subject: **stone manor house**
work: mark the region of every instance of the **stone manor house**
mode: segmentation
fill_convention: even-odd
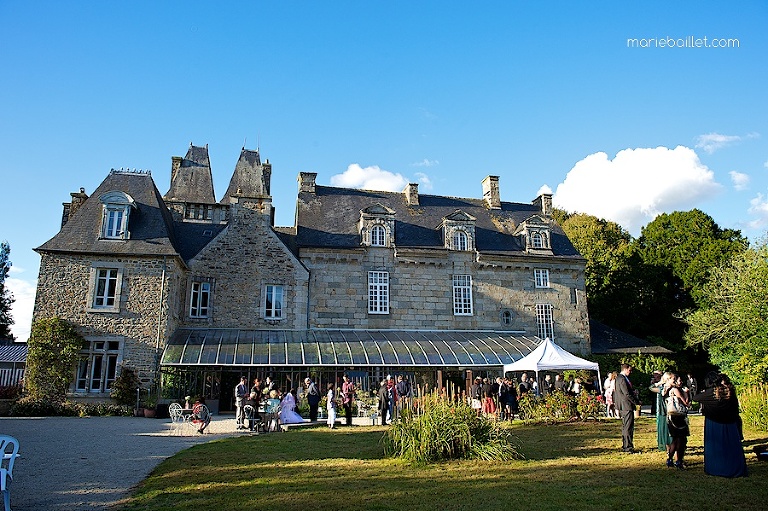
[[[60,316],[75,325],[87,341],[70,390],[73,397],[104,399],[122,367],[135,368],[144,386],[160,384],[176,396],[203,395],[219,410],[232,409],[232,389],[242,374],[251,378],[270,375],[284,386],[295,386],[310,374],[324,383],[347,373],[366,390],[388,374],[408,374],[416,384],[462,388],[475,374],[501,374],[503,364],[522,358],[548,336],[571,352],[587,356],[591,350],[584,277],[585,262],[552,217],[551,195],[541,195],[530,203],[502,202],[498,176],[486,176],[478,186],[479,199],[419,194],[418,184],[409,184],[399,193],[320,186],[314,173],[300,172],[294,227],[276,227],[270,188],[273,166],[256,151],[243,149],[222,199],[216,200],[207,146],[190,146],[185,157],[172,157],[170,189],[162,196],[149,172],[113,170],[90,196],[81,188],[64,207],[60,232],[35,250],[42,256],[33,318]]]

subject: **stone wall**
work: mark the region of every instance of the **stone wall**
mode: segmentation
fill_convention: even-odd
[[[234,199],[231,209],[231,220],[227,227],[189,262],[190,272],[185,287],[184,296],[188,297],[188,289],[193,278],[213,279],[212,313],[209,319],[191,319],[187,310],[188,298],[184,302],[184,321],[186,326],[200,326],[249,329],[264,328],[301,329],[307,327],[307,294],[308,272],[286,247],[272,230],[270,218],[271,208],[267,200]],[[263,312],[265,286],[269,284],[282,285],[284,289],[284,320],[265,320]]]
[[[33,319],[59,317],[72,323],[80,334],[88,340],[95,340],[101,338],[118,339],[123,342],[121,364],[135,368],[144,386],[148,386],[155,380],[158,363],[156,345],[162,350],[168,337],[176,327],[176,321],[168,315],[173,298],[179,291],[178,287],[182,270],[179,260],[159,257],[116,257],[42,253]],[[96,260],[103,262],[102,267],[113,264],[122,268],[123,276],[119,295],[120,305],[117,311],[98,311],[92,308],[93,291],[91,281],[91,272]],[[163,271],[165,267],[165,283],[163,286]]]
[[[553,306],[555,340],[566,349],[587,355],[590,350],[588,318],[583,277],[584,260],[524,256],[487,259],[472,252],[397,249],[396,253],[390,248],[365,247],[354,250],[301,249],[301,260],[310,270],[310,323],[312,327],[325,328],[462,330],[502,330],[529,336],[537,336],[536,303],[547,303]],[[368,271],[389,271],[390,314],[368,314]],[[452,276],[458,274],[472,276],[473,315],[469,316],[453,315]],[[534,268],[549,269],[550,287],[542,289],[534,288]],[[502,324],[502,313],[506,310],[512,313],[512,324]]]

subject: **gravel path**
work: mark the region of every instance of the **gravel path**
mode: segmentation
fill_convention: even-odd
[[[14,480],[11,484],[11,502],[13,511],[102,510],[121,500],[163,460],[182,450],[197,444],[237,434],[234,418],[215,417],[210,426],[211,434],[191,436],[171,435],[169,419],[151,419],[127,417],[49,417],[45,418],[0,418],[0,433],[14,436],[20,442],[19,457],[14,467]]]

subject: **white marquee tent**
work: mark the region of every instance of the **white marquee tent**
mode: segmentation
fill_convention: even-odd
[[[602,382],[598,363],[589,361],[575,356],[556,344],[551,339],[546,338],[541,344],[528,355],[521,359],[513,363],[504,365],[504,372],[527,371],[534,371],[538,382],[538,371],[554,371],[584,369],[597,371],[598,375],[598,388],[601,388]]]

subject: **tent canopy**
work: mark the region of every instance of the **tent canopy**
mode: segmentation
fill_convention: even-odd
[[[556,344],[551,339],[547,338],[542,343],[528,355],[521,359],[511,364],[504,364],[504,372],[527,371],[533,371],[537,373],[540,371],[553,370],[587,369],[597,371],[599,376],[599,367],[598,363],[582,359],[570,353]]]

